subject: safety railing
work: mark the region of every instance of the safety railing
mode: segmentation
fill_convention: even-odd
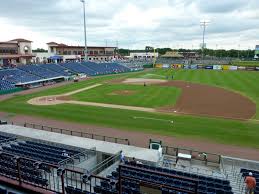
[[[118,153],[116,154],[111,156],[104,160],[100,163],[98,164],[90,170],[90,172],[92,175],[96,175],[103,171],[103,170],[109,168],[107,167],[111,166],[120,160],[120,153]]]
[[[126,145],[130,145],[130,141],[126,138],[125,139],[123,138],[113,137],[101,135],[79,131],[75,131],[67,129],[58,128],[54,127],[46,126],[38,124],[29,123],[25,122],[27,123],[24,123],[24,127],[32,128],[42,130],[47,131],[64,134],[68,135],[81,137],[98,140],[114,143],[122,144]]]
[[[184,148],[175,147],[167,146],[162,146],[163,148],[163,154],[177,157],[179,153],[191,155],[191,160],[195,160],[202,161],[206,163],[210,163],[217,164],[219,165],[221,161],[221,155],[218,154],[205,152],[192,149]]]

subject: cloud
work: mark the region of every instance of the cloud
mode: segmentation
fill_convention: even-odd
[[[142,48],[146,45],[180,47],[198,47],[201,41],[202,31],[199,22],[202,19],[210,19],[211,23],[206,30],[206,41],[208,46],[214,47],[217,43],[223,47],[228,48],[235,47],[238,43],[244,47],[252,47],[257,43],[258,39],[256,35],[259,31],[257,27],[259,24],[259,7],[258,0],[222,0],[218,1],[198,0],[127,0],[108,0],[102,1],[90,0],[86,0],[86,16],[88,44],[95,45],[104,45],[107,40],[109,45],[115,46],[118,39],[120,47],[131,48]],[[46,42],[53,41],[76,45],[83,44],[83,8],[80,0],[46,0],[42,1],[28,0],[10,0],[1,2],[0,11],[0,18],[1,34],[0,41],[21,37],[31,39],[34,47],[46,47]]]

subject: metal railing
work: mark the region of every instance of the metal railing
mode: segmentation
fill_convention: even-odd
[[[202,161],[206,163],[211,163],[220,165],[221,159],[221,155],[213,153],[204,152],[192,149],[184,148],[175,147],[167,146],[162,146],[163,150],[163,154],[176,157],[178,156],[178,152],[179,153],[187,154],[192,156],[191,160],[197,160]],[[206,157],[202,157],[205,156],[202,154],[206,154]]]
[[[109,157],[100,163],[98,164],[90,170],[90,172],[92,175],[96,175],[101,172],[105,169],[107,169],[107,168],[115,163],[120,160],[120,152],[118,152],[118,153]]]
[[[122,144],[126,145],[130,145],[130,141],[126,138],[125,139],[123,138],[113,137],[101,135],[79,131],[75,131],[67,129],[58,128],[54,127],[46,126],[38,124],[29,123],[25,122],[27,123],[24,123],[24,127],[32,128],[42,130],[47,131],[64,134],[68,135],[81,137],[98,140],[114,143]]]

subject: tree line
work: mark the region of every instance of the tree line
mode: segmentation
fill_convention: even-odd
[[[254,50],[237,50],[233,49],[229,50],[221,49],[214,50],[216,49],[204,49],[204,54],[205,56],[216,57],[220,57],[224,58],[229,57],[231,58],[250,59],[254,58],[255,52]],[[201,55],[202,54],[202,50],[200,49],[180,49],[162,48],[156,48],[156,52],[160,53],[159,54],[159,55],[163,55],[167,52],[169,51],[182,52],[196,52]],[[150,49],[148,50],[144,49],[134,50],[120,48],[119,50],[118,48],[118,52],[120,55],[127,56],[132,52],[155,52]]]

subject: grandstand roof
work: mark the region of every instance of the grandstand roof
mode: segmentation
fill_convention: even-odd
[[[11,40],[10,41],[25,42],[32,42],[32,41],[20,38]]]
[[[125,154],[125,156],[130,157],[134,157],[139,160],[143,160],[153,162],[158,162],[159,158],[158,150],[152,150],[145,148],[141,148],[139,147],[120,144],[113,143],[97,140],[80,137],[63,134],[55,133],[47,131],[40,130],[34,129],[13,125],[0,125],[0,131],[7,133],[25,137],[30,138],[42,140],[50,142],[63,144],[77,147],[87,149],[91,149],[95,147],[97,151],[103,152],[109,154],[115,154],[122,150]]]
[[[81,46],[77,45],[79,46],[68,45],[63,43],[49,42],[45,44],[49,45],[53,45],[54,47],[61,48],[85,48],[85,46]],[[89,48],[115,48],[117,47],[103,46],[86,46]]]

